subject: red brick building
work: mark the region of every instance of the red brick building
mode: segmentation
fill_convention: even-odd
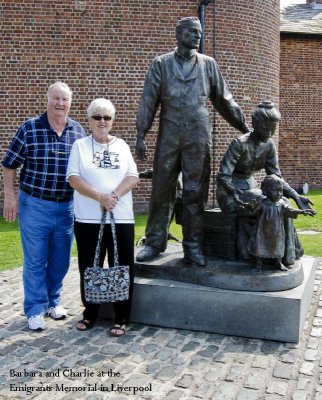
[[[307,4],[299,4],[288,7],[281,13],[281,43],[280,66],[280,110],[282,114],[282,121],[280,125],[279,150],[279,159],[284,178],[295,187],[308,183],[309,187],[322,188],[322,177],[321,173],[322,167],[322,0],[307,0]]]
[[[183,17],[198,15],[199,0],[135,0],[105,1],[69,0],[62,2],[52,2],[44,0],[3,0],[0,5],[1,51],[1,74],[0,155],[1,159],[18,126],[26,119],[43,112],[46,106],[45,95],[48,86],[56,80],[62,80],[69,84],[74,93],[71,115],[87,126],[85,112],[90,101],[97,97],[109,97],[118,109],[113,132],[125,139],[134,151],[135,137],[135,114],[144,79],[148,66],[155,56],[172,50],[175,46],[175,27],[177,20]],[[217,0],[206,7],[205,53],[215,56],[236,100],[244,110],[249,124],[251,121],[250,114],[255,105],[262,100],[269,99],[279,105],[279,36],[280,12],[278,0]],[[214,172],[218,170],[218,163],[229,142],[239,133],[229,126],[220,116],[215,115]],[[142,181],[134,192],[136,210],[146,210],[150,189],[150,182]],[[147,163],[137,162],[140,171],[151,165],[157,127],[157,120],[147,139],[149,151]],[[0,209],[3,202],[2,177],[0,183]]]

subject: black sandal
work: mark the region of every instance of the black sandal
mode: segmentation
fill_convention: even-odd
[[[126,330],[126,326],[125,324],[121,325],[117,324],[113,324],[115,325],[110,329],[110,334],[115,337],[120,337],[124,335]],[[120,331],[120,333],[117,333],[117,331]]]
[[[79,321],[78,321],[76,325],[76,329],[80,331],[86,331],[90,329],[94,326],[95,322],[93,321],[87,321],[83,319]],[[81,323],[84,327],[85,328],[80,328],[79,326]]]

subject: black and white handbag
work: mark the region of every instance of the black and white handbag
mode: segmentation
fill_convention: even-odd
[[[103,210],[100,228],[93,266],[85,268],[84,277],[84,284],[85,298],[86,302],[97,304],[117,302],[127,300],[129,297],[129,287],[130,283],[129,266],[120,266],[119,263],[116,233],[114,217],[112,212],[110,212],[111,226],[114,248],[114,267],[102,268],[99,265],[99,258],[101,245],[104,229],[107,211]]]

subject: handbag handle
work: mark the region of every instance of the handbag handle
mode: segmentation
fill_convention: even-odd
[[[102,213],[102,215],[99,233],[98,238],[98,240],[95,253],[94,261],[94,265],[95,267],[99,267],[100,250],[101,246],[104,229],[106,220],[107,211],[105,208]],[[119,261],[117,245],[116,231],[115,222],[114,216],[112,212],[110,212],[111,226],[112,235],[113,239],[114,253],[114,266],[119,266]]]

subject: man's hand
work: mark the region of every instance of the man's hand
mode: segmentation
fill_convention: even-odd
[[[16,178],[16,170],[14,169],[4,168],[3,172],[4,192],[4,200],[3,215],[6,221],[10,222],[14,222],[17,217],[18,208],[18,204],[15,192],[14,185]]]
[[[139,160],[145,160],[146,158],[146,145],[143,137],[142,136],[138,136],[137,138],[136,145],[136,155]]]
[[[3,216],[7,222],[13,222],[16,220],[17,216],[18,204],[15,196],[13,195],[14,196],[9,196],[5,197],[4,202],[3,212]]]

